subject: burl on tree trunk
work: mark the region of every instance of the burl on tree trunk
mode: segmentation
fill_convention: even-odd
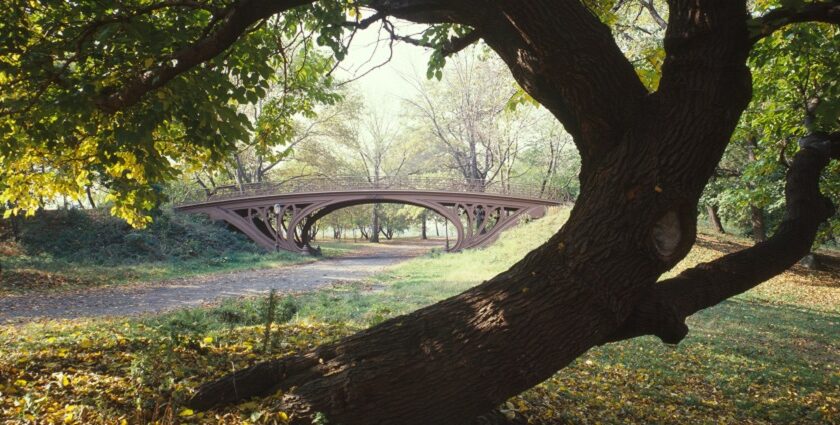
[[[787,178],[787,217],[773,237],[750,248],[689,270],[660,284],[656,279],[686,255],[695,240],[697,202],[751,96],[751,83],[746,61],[753,42],[787,22],[814,18],[771,16],[755,35],[748,32],[745,0],[670,0],[668,28],[664,42],[666,57],[658,90],[649,94],[614,41],[609,28],[577,0],[492,1],[484,0],[374,0],[371,5],[382,14],[428,23],[458,23],[474,28],[468,39],[482,38],[506,63],[521,86],[563,123],[574,139],[582,158],[581,194],[566,224],[548,241],[505,272],[457,296],[297,356],[262,363],[199,388],[189,404],[199,410],[281,390],[293,423],[310,423],[318,411],[339,424],[467,424],[513,396],[541,382],[595,345],[653,333],[669,344],[679,342],[687,332],[685,317],[752,287],[787,268],[809,251],[817,226],[834,211],[818,189],[818,175],[829,159],[838,157],[837,134],[804,139]],[[288,2],[275,1],[272,14]],[[238,5],[250,7],[261,0],[251,0]]]

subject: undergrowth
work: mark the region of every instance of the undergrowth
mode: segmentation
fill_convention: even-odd
[[[18,220],[16,236],[7,230],[4,240],[0,240],[0,260],[3,270],[0,280],[0,292],[18,292],[36,289],[50,289],[118,283],[156,280],[248,268],[260,268],[311,261],[312,258],[287,252],[269,253],[257,246],[246,237],[200,215],[178,214],[168,210],[163,210],[147,228],[135,229],[103,210],[58,210],[40,212],[34,217]]]

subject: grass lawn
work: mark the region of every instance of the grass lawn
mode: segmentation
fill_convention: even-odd
[[[548,237],[565,220],[566,210],[507,232],[498,243],[484,250],[451,254],[435,253],[403,263],[366,282],[349,284],[280,301],[269,354],[264,353],[263,299],[229,301],[216,308],[185,310],[157,317],[134,320],[62,321],[0,327],[0,416],[14,423],[142,423],[156,420],[162,423],[282,423],[285,413],[274,397],[201,414],[187,410],[181,405],[197,384],[257,361],[300,351],[458,293],[501,271]],[[538,424],[570,423],[761,424],[828,424],[840,422],[840,337],[840,274],[835,271],[812,273],[796,268],[751,291],[689,318],[690,335],[676,348],[647,337],[594,348],[552,378],[506,403],[504,409]],[[679,269],[710,259],[738,246],[740,241],[704,236]]]

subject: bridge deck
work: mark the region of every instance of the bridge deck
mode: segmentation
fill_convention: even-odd
[[[375,183],[361,177],[307,177],[286,180],[281,182],[263,182],[250,184],[221,186],[211,189],[196,187],[175,203],[179,207],[184,207],[205,204],[214,204],[224,200],[259,198],[279,195],[328,193],[337,194],[353,192],[375,192],[379,193],[396,192],[450,193],[470,193],[510,198],[546,201],[545,204],[559,204],[567,200],[560,190],[552,187],[541,188],[537,185],[514,184],[504,185],[496,183],[488,184],[460,179],[419,177],[397,178],[382,178]]]

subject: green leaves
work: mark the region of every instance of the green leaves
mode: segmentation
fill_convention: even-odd
[[[426,76],[430,79],[434,78],[438,80],[442,79],[442,73],[446,63],[446,55],[445,48],[450,45],[453,40],[464,36],[473,30],[462,25],[450,24],[437,24],[431,26],[422,33],[420,40],[422,44],[433,46],[433,51],[429,58]]]
[[[250,118],[239,111],[243,105],[260,103],[277,84],[292,88],[291,100],[276,108],[280,132],[287,131],[288,121],[296,114],[312,115],[316,105],[336,101],[330,89],[332,58],[317,51],[313,41],[307,41],[306,55],[297,58],[285,56],[289,38],[309,39],[307,34],[299,35],[307,28],[324,28],[320,40],[335,51],[346,4],[338,1],[324,2],[258,23],[220,55],[191,70],[182,73],[157,90],[144,95],[135,106],[115,112],[103,112],[100,102],[129,85],[132,78],[154,78],[151,72],[178,66],[172,55],[213,32],[227,1],[213,0],[190,3],[151,3],[145,0],[86,2],[40,2],[13,0],[0,11],[0,155],[0,201],[15,205],[10,211],[33,211],[61,194],[80,199],[85,187],[95,183],[107,191],[115,213],[139,226],[149,221],[145,211],[160,203],[163,194],[152,185],[167,182],[186,169],[222,162],[240,141],[249,141],[256,130]],[[261,144],[267,147],[286,142],[287,137],[263,137]],[[296,62],[294,72],[277,72],[292,61]]]
[[[640,53],[641,60],[636,63],[636,72],[643,84],[651,91],[655,91],[658,87],[661,76],[661,68],[664,62],[665,56],[665,51],[663,46],[650,46],[644,49]]]
[[[720,205],[722,213],[731,220],[746,223],[748,207],[752,205],[764,209],[771,221],[780,219],[784,203],[785,159],[793,156],[798,148],[796,140],[812,131],[837,131],[840,127],[838,116],[840,109],[840,87],[835,80],[840,73],[840,58],[836,53],[840,48],[840,29],[824,24],[809,24],[784,27],[758,42],[753,50],[750,62],[753,78],[753,101],[743,115],[720,167],[735,172],[738,175],[718,179],[707,191],[707,201]],[[840,185],[838,174],[826,173],[822,185],[826,193],[837,195],[836,187]],[[769,2],[763,2],[759,7],[770,7]],[[835,218],[829,227],[837,227]]]

